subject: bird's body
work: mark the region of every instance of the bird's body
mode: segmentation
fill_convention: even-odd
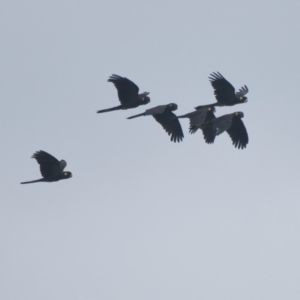
[[[139,90],[138,86],[130,80],[125,77],[122,77],[118,75],[113,74],[108,80],[108,82],[112,82],[115,86],[118,92],[118,97],[121,104],[121,105],[110,108],[97,111],[97,113],[101,113],[108,112],[116,110],[123,110],[128,109],[135,108],[141,105],[145,105],[149,103],[150,102],[150,98],[148,97],[149,93],[147,92],[143,92],[145,93],[138,94]]]
[[[202,107],[197,110],[187,114],[180,116],[177,117],[180,118],[189,118],[190,122],[190,126],[189,131],[192,135],[194,133],[199,129],[201,129],[202,124],[206,122],[210,122],[211,120],[215,118],[214,111],[215,113],[215,108],[212,106],[208,106],[206,107]]]
[[[55,157],[46,152],[41,150],[33,154],[32,158],[35,158],[40,166],[40,171],[43,178],[36,180],[24,182],[21,182],[21,184],[24,184],[40,182],[55,182],[63,179],[67,179],[72,177],[72,173],[67,171],[63,171],[67,164],[65,160],[58,161]]]
[[[182,141],[183,137],[184,137],[182,129],[179,121],[176,116],[172,111],[176,110],[177,109],[177,105],[173,103],[171,103],[167,105],[161,105],[147,110],[143,113],[132,116],[126,119],[130,119],[142,116],[146,116],[150,115],[154,117],[157,122],[160,123],[165,130],[171,137],[171,141],[175,142],[179,142]]]
[[[239,149],[242,149],[246,147],[249,141],[249,140],[246,128],[242,120],[240,119],[244,117],[244,114],[242,112],[235,112],[235,113],[224,115],[220,117],[214,119],[209,122],[203,124],[202,127],[203,132],[206,143],[213,143],[216,136],[221,134],[226,131],[229,135],[232,141],[234,146]]]
[[[247,91],[249,91],[246,85],[242,86],[238,92],[235,92],[235,89],[230,82],[228,82],[219,72],[215,73],[215,72],[211,74],[210,75],[209,79],[211,83],[211,84],[214,89],[215,99],[216,97],[217,102],[206,106],[232,106],[237,104],[246,103],[248,98],[244,96],[249,92]],[[199,109],[199,107],[205,107],[203,106],[199,106],[194,109]]]

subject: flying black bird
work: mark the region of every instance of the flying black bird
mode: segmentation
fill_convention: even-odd
[[[215,115],[214,114],[215,110],[214,106],[205,106],[203,107],[199,106],[197,110],[187,114],[180,116],[176,117],[179,118],[189,118],[190,120],[190,124],[189,133],[194,134],[199,128],[202,129],[202,127],[201,127],[203,123],[209,122],[214,119],[215,119]]]
[[[146,95],[149,95],[149,92],[143,92],[142,94],[138,94],[139,90],[138,86],[130,80],[124,77],[123,77],[113,74],[108,80],[108,82],[112,82],[115,86],[118,92],[118,96],[119,100],[121,103],[121,105],[107,109],[97,111],[97,113],[101,113],[106,112],[117,110],[135,108],[141,105],[145,105],[149,103],[151,99]]]
[[[214,142],[215,136],[222,134],[225,130],[229,134],[234,146],[239,149],[240,147],[241,149],[245,148],[249,141],[247,131],[243,122],[241,119],[245,115],[241,112],[234,112],[236,113],[227,114],[220,117],[214,119],[209,122],[203,124],[202,127],[203,132],[205,141],[209,144]]]
[[[67,179],[72,177],[72,173],[71,172],[63,171],[67,164],[65,160],[58,161],[56,158],[44,151],[38,151],[32,155],[32,158],[35,158],[40,166],[40,171],[43,178],[36,180],[24,182],[21,182],[21,184],[25,184],[39,182],[51,182],[58,181],[63,179]]]
[[[209,75],[211,76],[209,77],[211,84],[214,88],[214,92],[217,102],[210,105],[217,106],[231,106],[242,103],[246,103],[248,98],[244,96],[248,93],[249,90],[245,84],[238,92],[235,92],[235,89],[219,72],[215,73],[215,72]],[[198,107],[195,108],[198,109]]]
[[[172,111],[178,110],[177,109],[177,104],[171,103],[169,103],[171,104],[158,106],[147,110],[143,113],[132,116],[127,118],[128,119],[136,118],[136,117],[152,115],[158,123],[160,123],[165,130],[171,137],[171,141],[175,142],[179,142],[182,141],[183,137],[184,137],[182,129],[179,121],[176,116]]]

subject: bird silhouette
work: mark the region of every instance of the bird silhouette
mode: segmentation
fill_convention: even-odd
[[[244,96],[248,93],[249,90],[245,84],[238,92],[235,92],[235,89],[230,82],[228,82],[219,72],[215,73],[216,72],[212,73],[211,72],[209,79],[213,88],[214,88],[214,92],[217,102],[213,104],[209,104],[215,106],[232,106],[237,104],[246,103],[248,98]],[[195,108],[198,110],[199,106]]]
[[[231,139],[233,144],[236,148],[240,149],[246,148],[249,141],[248,134],[245,126],[242,120],[240,119],[244,117],[244,114],[242,112],[236,112],[224,115],[220,117],[214,119],[209,122],[205,123],[201,126],[203,131],[205,141],[209,144],[213,143],[216,136],[221,134],[226,131],[229,135]]]
[[[21,182],[21,184],[24,184],[40,182],[53,182],[58,181],[63,179],[67,179],[72,177],[72,173],[67,171],[63,171],[67,164],[65,160],[58,161],[55,157],[46,152],[41,150],[36,152],[32,155],[32,158],[35,158],[40,166],[40,171],[43,178],[36,180],[24,182]]]
[[[132,116],[126,119],[130,119],[142,116],[146,116],[150,115],[154,117],[155,120],[162,125],[162,126],[165,130],[171,137],[171,141],[176,142],[178,142],[182,141],[183,137],[184,137],[182,129],[179,121],[176,116],[172,111],[177,110],[177,104],[172,103],[165,105],[161,105],[147,110],[143,113]]]
[[[149,95],[149,92],[144,92],[140,94],[138,94],[139,90],[138,86],[130,80],[124,77],[122,77],[118,75],[113,74],[108,80],[108,82],[112,82],[115,86],[118,92],[118,97],[121,104],[121,105],[114,107],[97,111],[97,113],[101,113],[108,112],[116,110],[123,110],[128,109],[135,108],[141,105],[145,105],[149,103],[151,99],[146,95]]]

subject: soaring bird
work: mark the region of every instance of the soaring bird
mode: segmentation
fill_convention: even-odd
[[[187,114],[176,117],[179,118],[189,118],[190,120],[190,126],[189,131],[192,135],[193,134],[199,129],[203,128],[201,127],[203,123],[209,122],[214,119],[215,119],[215,115],[214,114],[215,110],[214,106],[207,106],[201,107],[199,106],[197,110]]]
[[[118,92],[118,97],[121,104],[121,105],[107,109],[97,111],[97,113],[109,112],[109,111],[130,109],[131,108],[135,108],[141,105],[145,105],[149,103],[151,99],[146,95],[149,95],[149,92],[144,92],[140,94],[138,94],[139,90],[138,86],[130,80],[125,77],[122,77],[118,75],[113,74],[113,75],[109,77],[108,82],[112,82],[115,86]]]
[[[211,83],[211,84],[214,89],[214,92],[217,102],[210,105],[217,106],[232,106],[237,104],[246,103],[248,98],[244,96],[249,92],[247,91],[249,91],[246,85],[242,86],[238,92],[235,92],[235,89],[230,82],[228,82],[219,72],[215,73],[215,72],[211,74],[210,75],[209,79]],[[198,107],[195,108],[198,109]]]
[[[72,173],[67,171],[63,171],[67,164],[65,160],[58,161],[55,157],[46,152],[41,150],[36,152],[32,155],[32,158],[35,158],[40,166],[40,171],[43,178],[36,180],[24,182],[21,182],[21,184],[25,184],[39,182],[51,182],[58,181],[63,179],[67,179],[72,177]]]
[[[152,115],[158,123],[160,123],[165,130],[171,137],[171,141],[175,142],[179,142],[182,141],[183,137],[184,137],[182,129],[179,121],[176,116],[172,111],[178,110],[177,109],[177,104],[171,103],[167,105],[161,105],[147,110],[143,113],[132,116],[127,118],[128,119],[136,118],[136,117]]]
[[[234,112],[236,113],[227,114],[220,117],[214,119],[209,122],[202,124],[202,128],[205,140],[207,144],[213,143],[216,136],[222,134],[225,130],[229,134],[234,146],[239,149],[247,148],[246,147],[249,141],[247,131],[243,122],[241,119],[245,115],[241,112]]]

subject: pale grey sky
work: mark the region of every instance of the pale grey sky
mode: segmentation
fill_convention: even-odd
[[[300,299],[300,254],[299,143],[299,97],[298,93],[300,61],[299,15],[300,5],[299,1],[0,1],[0,49],[1,149],[0,268],[0,299],[11,300],[99,300],[151,299],[174,300],[253,300]],[[249,87],[248,104],[216,109],[217,116],[236,111],[245,112],[244,122],[249,133],[249,143],[245,151],[234,148],[227,134],[220,135],[212,146],[205,144],[201,133],[189,135],[187,119],[181,121],[185,136],[182,143],[174,144],[152,116],[131,120],[125,118],[151,107],[172,102],[179,104],[177,114],[189,113],[195,106],[216,102],[207,76],[216,70],[238,88],[245,84]],[[112,73],[132,79],[142,91],[150,92],[151,101],[149,105],[126,111],[96,114],[97,110],[118,105],[116,88],[106,81]],[[73,178],[55,183],[40,183],[23,186],[19,182],[41,178],[38,165],[31,155],[38,150],[44,150],[68,163],[66,170],[73,172]]]

